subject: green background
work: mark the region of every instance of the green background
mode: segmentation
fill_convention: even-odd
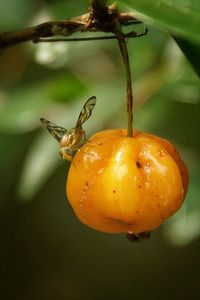
[[[160,228],[152,233],[151,239],[141,244],[132,244],[121,234],[114,235],[97,232],[83,225],[78,221],[66,199],[65,186],[69,163],[61,160],[58,154],[58,145],[41,126],[39,118],[44,117],[66,128],[73,127],[82,106],[86,99],[93,95],[97,96],[97,103],[92,116],[85,126],[87,136],[97,131],[107,128],[126,127],[125,96],[125,79],[124,70],[116,40],[72,43],[36,44],[28,43],[0,50],[0,211],[1,245],[0,250],[1,272],[1,287],[0,291],[2,299],[129,299],[198,299],[200,295],[199,285],[200,277],[200,206],[199,202],[200,192],[200,84],[198,76],[200,72],[200,42],[199,38],[200,8],[199,1],[186,0],[138,1],[124,0],[119,3],[120,8],[127,11],[134,10],[140,19],[144,21],[149,30],[147,36],[127,41],[133,78],[134,98],[134,127],[167,138],[176,145],[188,167],[190,174],[190,185],[186,200],[180,211]],[[0,0],[0,32],[19,29],[38,24],[45,21],[66,19],[85,13],[88,8],[88,1],[66,1],[18,0],[10,1]],[[132,30],[143,31],[143,25],[137,25]],[[76,34],[78,38],[92,34]]]

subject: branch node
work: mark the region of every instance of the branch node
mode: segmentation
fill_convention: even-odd
[[[80,16],[67,20],[61,21],[52,21],[43,23],[30,28],[25,29],[17,31],[1,33],[0,36],[0,48],[4,48],[10,46],[24,42],[31,41],[34,43],[38,43],[42,39],[49,38],[55,36],[69,36],[77,32],[110,32],[115,33],[116,29],[116,24],[119,24],[121,26],[128,26],[141,23],[136,17],[133,13],[119,13],[119,12],[115,4],[107,5],[105,0],[91,0],[90,2],[89,13],[84,14]],[[129,37],[136,37],[144,34],[137,34],[133,32]]]

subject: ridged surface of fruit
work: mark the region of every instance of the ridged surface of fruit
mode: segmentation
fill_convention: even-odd
[[[88,142],[78,151],[72,161],[68,175],[66,188],[68,199],[75,213],[80,220],[88,226],[100,231],[114,233],[121,232],[138,233],[152,230],[160,226],[165,220],[176,212],[181,205],[186,195],[188,183],[188,176],[187,169],[174,146],[169,142],[154,135],[136,131],[134,132],[133,137],[128,137],[125,129],[114,129],[99,132],[92,136]]]

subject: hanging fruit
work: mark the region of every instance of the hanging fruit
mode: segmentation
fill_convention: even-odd
[[[100,231],[114,233],[122,232],[136,234],[144,232],[148,232],[160,226],[163,222],[177,211],[183,202],[186,195],[188,183],[188,174],[187,169],[174,146],[169,142],[154,135],[137,131],[134,132],[133,137],[127,137],[127,131],[123,129],[113,129],[99,132],[92,136],[88,142],[78,151],[73,159],[68,175],[66,187],[67,195],[69,201],[77,217],[86,225]]]

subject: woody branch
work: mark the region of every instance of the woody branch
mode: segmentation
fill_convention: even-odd
[[[24,42],[30,41],[35,42],[45,41],[46,38],[55,37],[61,36],[66,38],[77,32],[104,32],[106,33],[113,32],[114,25],[116,21],[122,26],[129,26],[129,25],[141,23],[136,17],[134,13],[130,12],[126,13],[119,13],[114,4],[107,6],[105,4],[106,1],[90,1],[89,12],[80,16],[72,18],[67,20],[59,21],[50,21],[28,28],[17,31],[8,32],[0,33],[0,48],[4,48],[10,46]],[[127,37],[137,37],[138,34],[132,30]],[[115,38],[115,36],[107,37],[106,36],[99,39],[105,38]],[[81,39],[71,39],[74,40],[83,40]],[[93,38],[96,39],[100,38]]]

